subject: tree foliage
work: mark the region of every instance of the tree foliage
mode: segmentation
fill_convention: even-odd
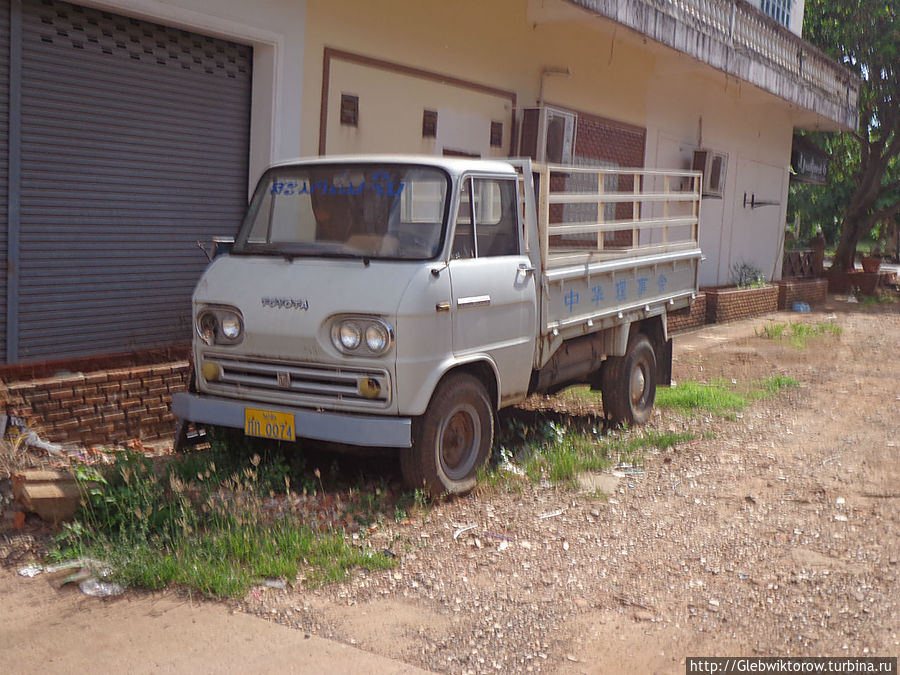
[[[805,7],[804,37],[858,75],[863,80],[859,98],[860,124],[856,132],[825,135],[817,141],[830,155],[829,185],[823,190],[805,186],[794,190],[793,206],[808,217],[818,220],[828,235],[830,229],[839,240],[834,262],[837,268],[851,269],[859,240],[900,215],[900,26],[897,22],[900,6],[897,0],[807,0]]]

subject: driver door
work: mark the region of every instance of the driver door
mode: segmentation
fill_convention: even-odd
[[[485,354],[497,365],[500,377],[500,400],[518,397],[527,392],[534,358],[537,317],[537,302],[533,266],[524,251],[516,177],[485,177],[469,176],[462,182],[449,267],[452,291],[452,348],[455,356],[462,359]]]

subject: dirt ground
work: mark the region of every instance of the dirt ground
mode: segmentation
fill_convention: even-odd
[[[697,439],[647,457],[640,471],[591,477],[582,492],[537,484],[516,490],[492,489],[426,508],[405,522],[387,522],[367,537],[400,561],[393,571],[355,574],[348,582],[312,592],[301,585],[283,590],[259,588],[231,608],[438,673],[683,673],[685,656],[897,656],[900,649],[900,303],[866,307],[833,300],[826,311],[810,314],[779,314],[723,326],[706,327],[676,338],[674,380],[726,380],[741,384],[783,374],[802,384],[753,404],[734,420],[657,411],[650,426],[659,430],[691,431]],[[813,339],[803,350],[756,334],[772,322],[836,322],[844,332]],[[80,603],[79,612],[103,612],[104,602]],[[29,583],[5,572],[1,585]],[[542,400],[539,405],[560,407],[560,401]]]

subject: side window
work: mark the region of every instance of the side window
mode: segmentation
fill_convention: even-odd
[[[517,255],[519,251],[516,188],[516,180],[488,179],[468,179],[462,184],[451,258],[463,258]]]
[[[519,251],[516,188],[516,180],[476,179],[474,183],[476,236],[477,242],[477,256],[482,257],[517,255]]]

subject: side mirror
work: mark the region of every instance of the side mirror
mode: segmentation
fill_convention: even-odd
[[[234,244],[234,237],[214,237],[210,245],[200,240],[196,242],[197,246],[204,254],[210,263],[219,256],[229,254]]]
[[[235,242],[234,237],[214,237],[213,240],[214,250],[213,255],[213,259],[220,256],[229,254]]]

